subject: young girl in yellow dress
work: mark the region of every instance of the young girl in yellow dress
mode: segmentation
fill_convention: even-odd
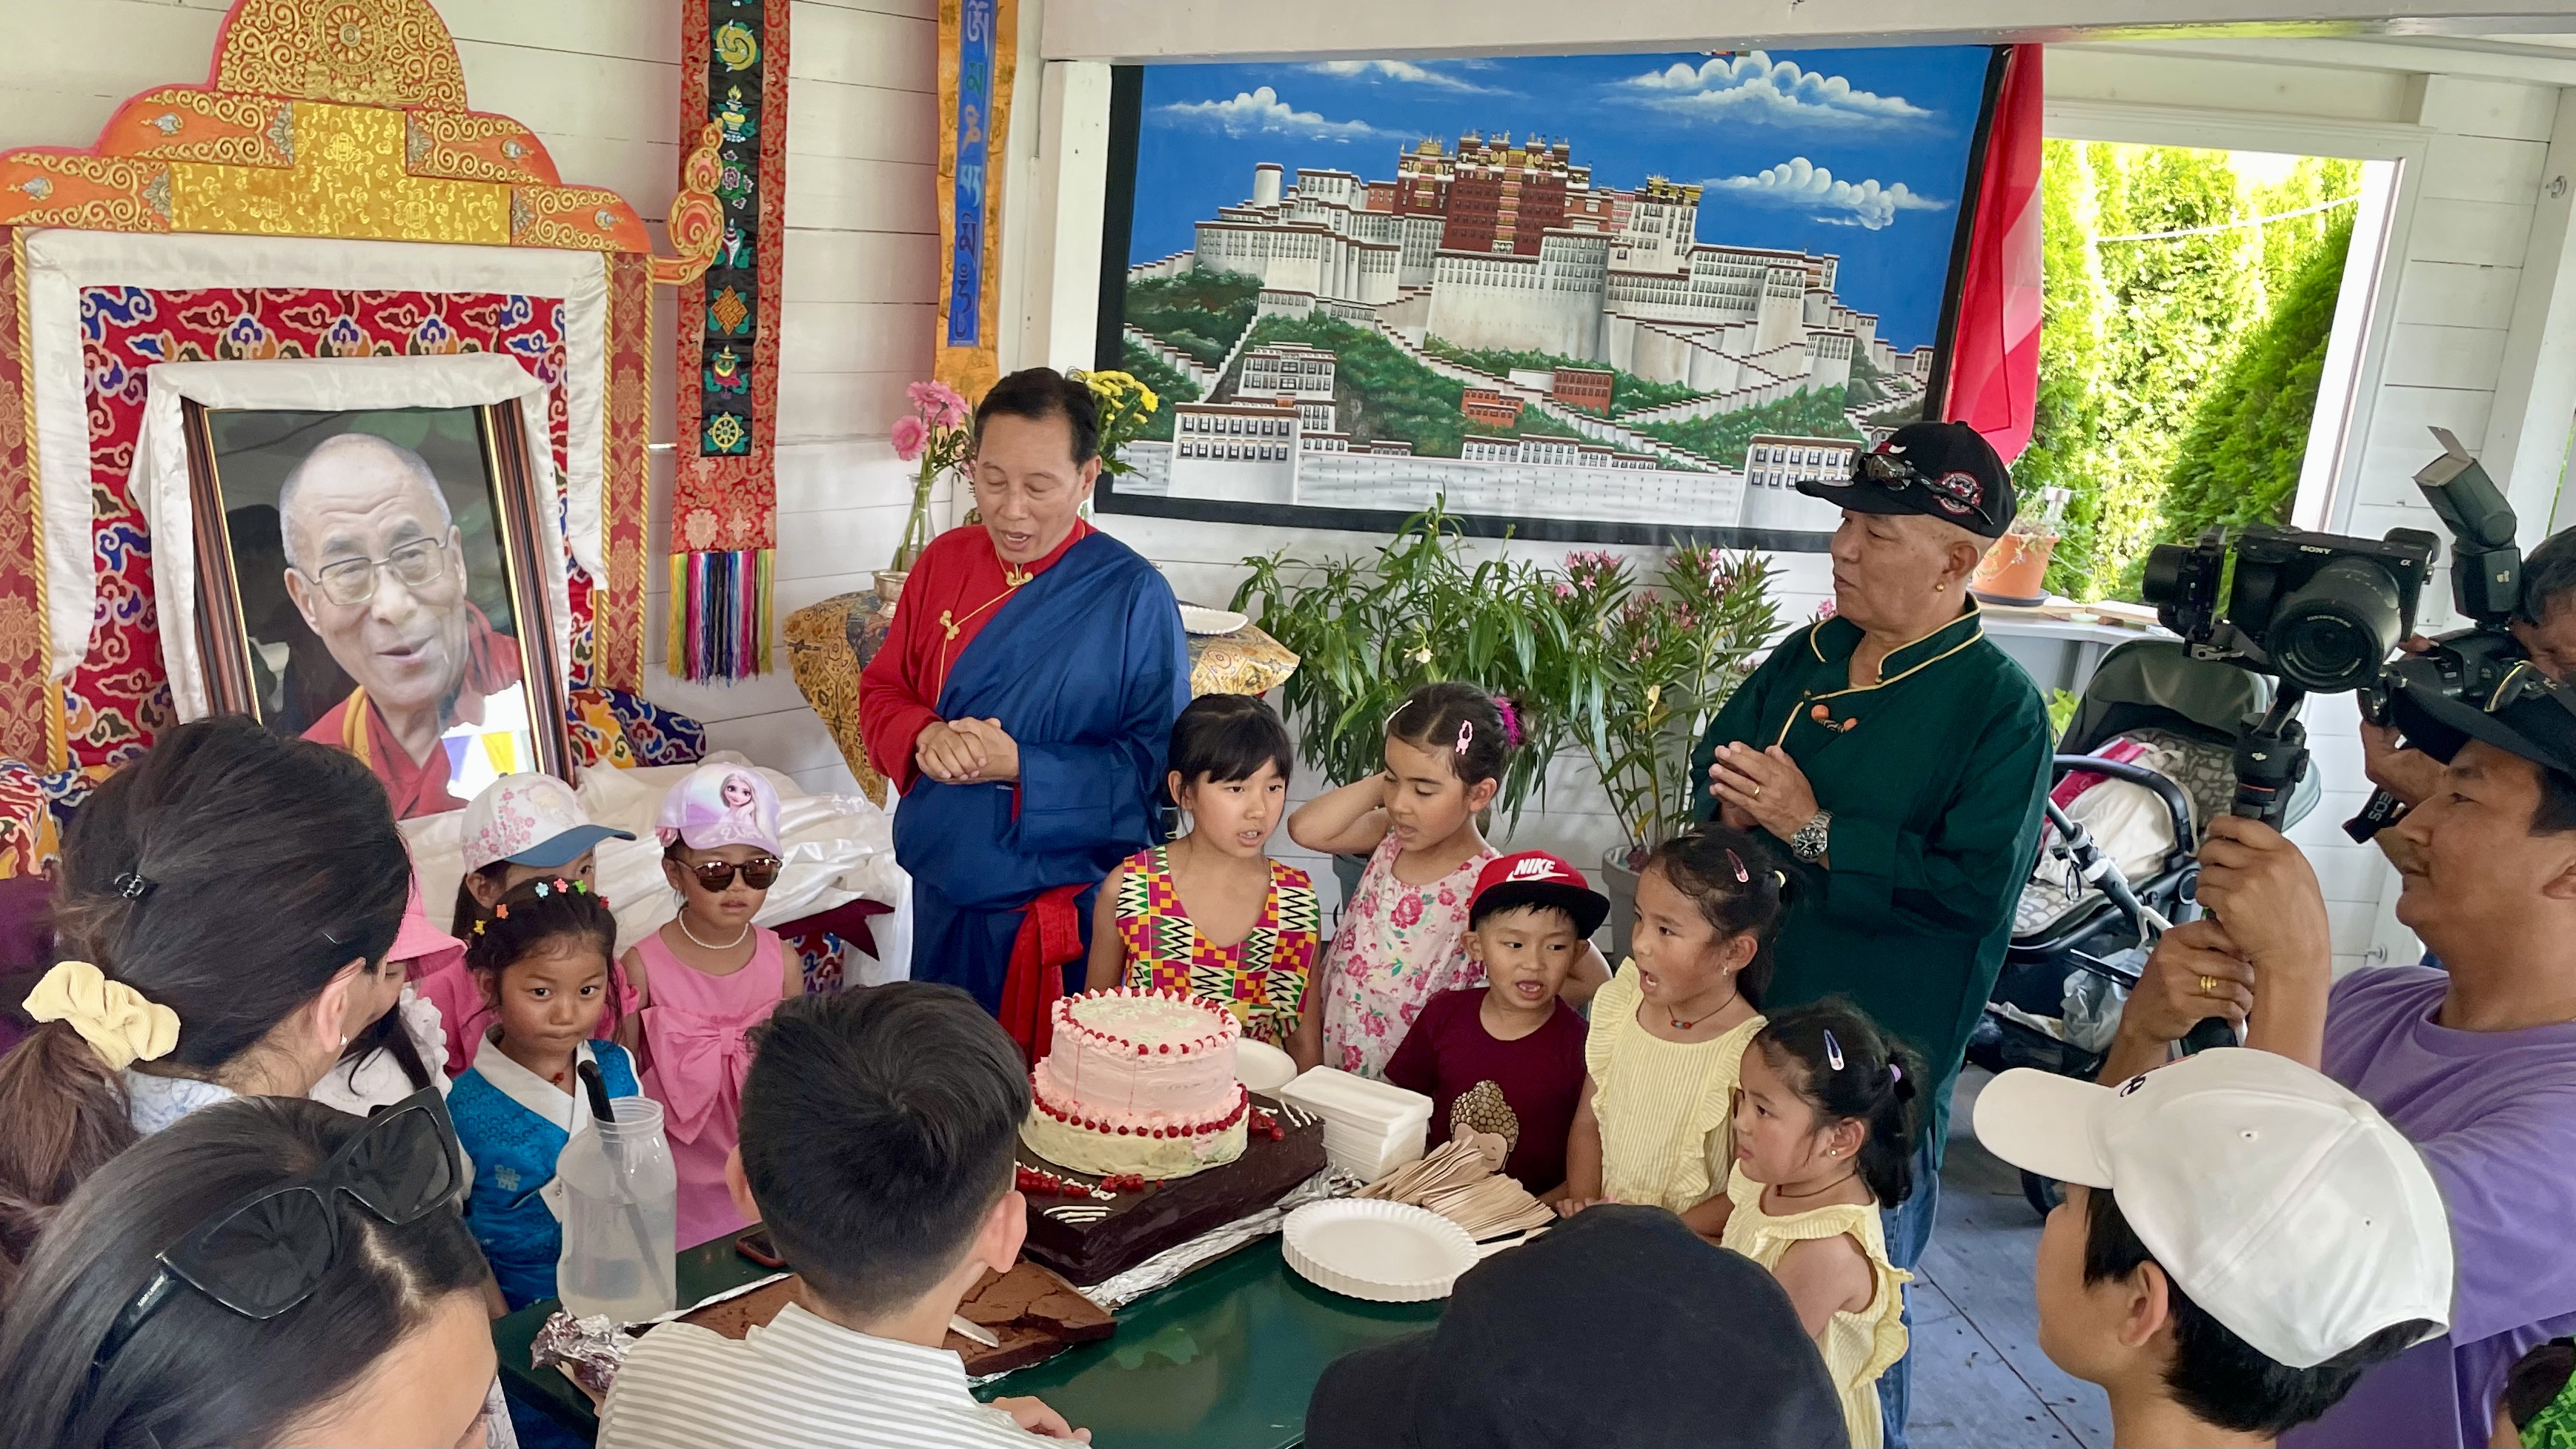
[[[1771,946],[1783,912],[1783,879],[1768,853],[1744,831],[1711,822],[1658,846],[1639,875],[1631,957],[1594,998],[1586,1047],[1587,1076],[1568,1143],[1565,1215],[1602,1200],[1667,1207],[1704,1237],[1717,1238],[1729,1208],[1724,1188],[1732,1153],[1729,1125],[1744,1047],[1765,1023],[1758,1006],[1772,967]]]
[[[1106,877],[1096,904],[1086,989],[1178,990],[1233,1012],[1246,1037],[1286,1050],[1296,1030],[1320,939],[1320,906],[1307,873],[1266,857],[1266,845],[1283,817],[1294,752],[1277,713],[1256,696],[1206,695],[1191,702],[1174,723],[1166,790],[1191,823],[1186,835],[1129,857]]]
[[[1740,1099],[1734,1115],[1735,1165],[1727,1190],[1732,1205],[1721,1243],[1772,1270],[1818,1343],[1839,1392],[1853,1449],[1877,1449],[1885,1442],[1877,1380],[1906,1350],[1902,1289],[1912,1275],[1889,1264],[1880,1214],[1910,1196],[1919,1062],[1847,1000],[1830,999],[1772,1018],[1744,1053]]]

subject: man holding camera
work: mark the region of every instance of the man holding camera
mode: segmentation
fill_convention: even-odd
[[[2551,679],[2564,680],[2576,674],[2576,528],[2550,536],[2523,561],[2520,597],[2507,626],[2525,658]],[[2364,721],[2360,728],[2368,779],[2402,803],[2411,805],[2429,796],[2442,776],[2442,764],[2421,751],[2406,747],[2396,726]],[[2428,642],[2418,638],[2406,641],[2409,652],[2421,651]]]
[[[2215,1015],[2250,1024],[2247,1044],[2315,1066],[2375,1106],[2424,1154],[2450,1217],[2458,1265],[2450,1332],[2371,1372],[2331,1414],[2283,1438],[2285,1445],[2484,1445],[2509,1368],[2530,1347],[2576,1327],[2576,853],[2576,691],[2521,663],[2483,701],[2409,689],[2396,695],[2397,724],[2435,770],[2412,810],[2378,837],[2404,880],[2396,913],[2450,968],[2387,967],[2332,978],[2330,929],[2322,895],[2305,857],[2276,831],[2247,819],[2220,817],[2203,849],[2199,897],[2215,916],[2176,927],[2163,938],[2128,1005],[2102,1079],[2112,1082],[2159,1066],[2196,1021]],[[2533,554],[2535,584],[2576,548],[2555,539]],[[2529,592],[2543,625],[2562,622],[2571,601]]]

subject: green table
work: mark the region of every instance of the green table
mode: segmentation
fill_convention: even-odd
[[[1007,1376],[978,1390],[979,1398],[1034,1394],[1092,1433],[1101,1449],[1151,1449],[1156,1446],[1290,1446],[1301,1443],[1307,1398],[1325,1365],[1343,1353],[1434,1323],[1441,1304],[1372,1304],[1318,1289],[1289,1270],[1272,1235],[1120,1311],[1116,1335]],[[543,1405],[572,1430],[595,1434],[596,1422],[587,1399],[556,1370],[529,1368],[532,1336],[557,1306],[550,1299],[508,1316],[493,1325],[502,1373],[511,1392]],[[730,1237],[679,1254],[678,1289],[691,1302],[766,1274],[735,1254]]]

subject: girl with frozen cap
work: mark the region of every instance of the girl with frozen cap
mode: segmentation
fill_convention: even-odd
[[[666,878],[679,899],[678,917],[628,951],[621,962],[640,1014],[644,1091],[665,1105],[667,1138],[679,1181],[677,1239],[684,1247],[746,1227],[723,1183],[723,1164],[736,1143],[741,1085],[751,1057],[746,1035],[784,999],[802,993],[802,967],[777,934],[753,923],[782,865],[776,792],[757,770],[745,765],[709,764],[692,771],[666,794],[657,822]]]

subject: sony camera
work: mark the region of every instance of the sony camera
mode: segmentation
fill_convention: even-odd
[[[2379,540],[2257,525],[2244,528],[2231,543],[2216,526],[2191,545],[2159,545],[2150,552],[2141,589],[2165,626],[2183,638],[2194,657],[2223,661],[2321,693],[2360,690],[2376,684],[2387,656],[2409,635],[2425,578],[2438,552],[2439,539],[2424,531],[2398,528]]]

